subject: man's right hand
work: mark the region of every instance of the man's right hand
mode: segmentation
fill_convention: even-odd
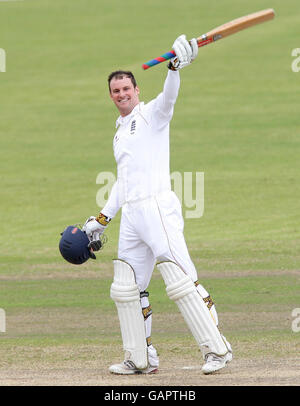
[[[82,227],[82,231],[84,231],[88,237],[90,241],[89,245],[88,245],[93,251],[97,251],[102,247],[102,243],[101,242],[100,237],[103,233],[106,227],[98,222],[94,216],[90,216],[86,221]]]

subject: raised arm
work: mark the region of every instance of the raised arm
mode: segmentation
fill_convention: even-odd
[[[155,119],[155,124],[159,127],[169,123],[172,117],[176,100],[179,92],[180,84],[180,77],[178,71],[173,71],[169,70],[164,85],[163,91],[157,97],[154,102],[153,115],[154,121]]]
[[[197,42],[195,38],[187,42],[185,35],[180,35],[175,41],[172,48],[175,52],[176,56],[169,61],[168,66],[169,70],[164,85],[163,92],[158,95],[154,102],[154,106],[153,110],[156,123],[158,127],[168,124],[172,117],[175,103],[179,92],[180,82],[179,70],[188,65],[198,56],[198,49]]]

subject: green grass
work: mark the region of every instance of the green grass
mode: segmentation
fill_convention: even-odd
[[[279,318],[299,305],[300,224],[299,209],[300,193],[299,74],[291,72],[292,49],[299,47],[298,41],[300,5],[296,0],[251,1],[224,0],[198,1],[154,1],[55,0],[25,0],[21,2],[0,3],[0,45],[7,53],[7,72],[0,74],[1,117],[0,124],[1,199],[0,204],[0,307],[7,311],[7,333],[0,335],[3,350],[24,345],[33,345],[94,343],[99,339],[105,345],[121,339],[116,325],[108,332],[101,320],[101,314],[116,317],[115,307],[108,294],[113,272],[111,259],[116,257],[120,214],[114,219],[107,232],[109,241],[97,260],[84,267],[74,267],[63,262],[58,251],[60,233],[66,225],[84,222],[87,217],[100,211],[96,204],[97,176],[102,170],[116,173],[112,144],[117,113],[108,96],[106,79],[111,71],[120,68],[133,70],[141,89],[141,100],[149,101],[161,91],[167,69],[163,64],[145,72],[140,68],[143,62],[168,50],[178,35],[197,36],[231,19],[265,8],[274,7],[276,14],[275,20],[239,33],[200,50],[198,59],[181,73],[182,86],[171,125],[171,171],[205,173],[205,208],[203,218],[185,220],[185,233],[191,256],[199,270],[199,279],[215,298],[225,331],[235,343],[259,343],[269,339],[268,354],[276,353],[275,343],[295,344],[300,337],[291,331],[290,323],[280,323],[277,331],[271,323],[253,320],[239,329],[237,322],[226,326],[226,315],[251,314],[278,312]],[[150,286],[154,315],[166,317],[177,312],[176,305],[167,298],[162,280],[156,271]],[[183,341],[188,332],[174,323],[166,332],[158,325],[157,340],[165,343],[176,341],[176,333]],[[71,321],[81,311],[86,319],[93,313],[95,328]],[[65,314],[57,332],[53,320],[47,329],[47,312],[56,315]],[[36,314],[40,323],[23,330],[18,327],[19,319],[33,320]],[[245,350],[239,350],[242,356],[254,355]]]

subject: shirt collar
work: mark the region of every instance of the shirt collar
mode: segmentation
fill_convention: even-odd
[[[144,102],[140,102],[140,103],[136,105],[132,111],[127,115],[123,117],[121,116],[120,115],[116,121],[116,129],[119,125],[123,125],[130,121],[130,120],[136,113],[140,112],[140,111],[144,104]]]

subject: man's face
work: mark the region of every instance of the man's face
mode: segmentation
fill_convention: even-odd
[[[123,79],[117,79],[113,78],[110,83],[110,96],[113,101],[120,112],[121,116],[125,116],[131,113],[131,112],[136,105],[139,104],[139,89],[136,85],[135,89],[129,77],[123,77]]]

